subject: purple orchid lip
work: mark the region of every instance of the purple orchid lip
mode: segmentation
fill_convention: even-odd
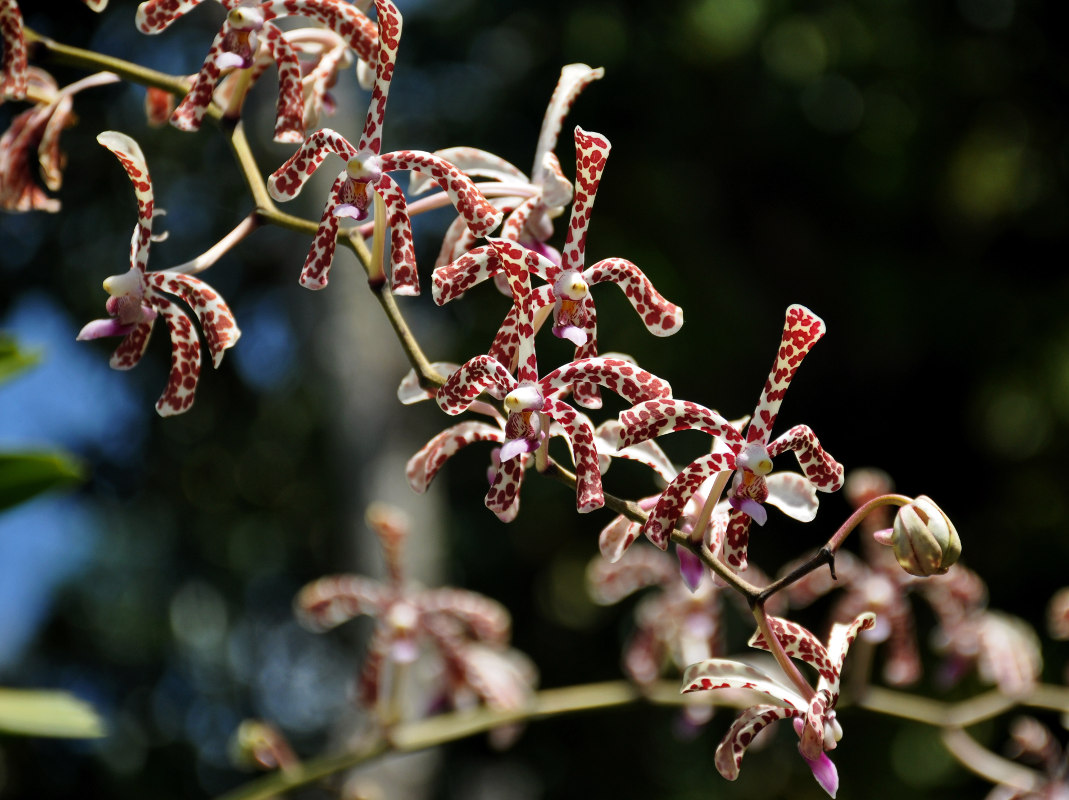
[[[355,205],[350,203],[342,203],[334,207],[332,214],[336,217],[352,218],[358,221],[362,221],[368,217],[368,213],[366,209],[362,209]]]
[[[125,336],[133,330],[136,325],[130,324],[123,324],[112,318],[91,321],[82,328],[76,337],[77,342],[115,336]]]
[[[236,68],[244,69],[251,65],[251,60],[233,52],[222,52],[215,57],[215,64],[219,69]]]

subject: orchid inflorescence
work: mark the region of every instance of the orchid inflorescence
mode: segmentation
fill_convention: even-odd
[[[953,523],[931,499],[893,494],[888,477],[859,471],[846,486],[855,512],[816,554],[791,565],[773,582],[752,562],[750,527],[769,523],[768,504],[801,523],[816,519],[819,494],[839,491],[847,475],[808,426],[798,423],[773,438],[782,402],[798,367],[826,332],[825,321],[803,305],[789,306],[770,372],[750,416],[731,420],[704,404],[674,397],[670,383],[621,354],[598,354],[614,329],[598,318],[591,289],[598,283],[616,282],[648,331],[664,338],[682,329],[682,309],[662,296],[637,264],[618,256],[587,264],[586,249],[593,205],[611,149],[607,136],[574,126],[575,167],[555,153],[564,121],[581,92],[604,73],[584,64],[565,65],[546,111],[529,176],[501,157],[475,147],[383,150],[384,119],[401,39],[402,17],[393,0],[353,4],[340,0],[220,0],[227,15],[169,121],[180,130],[197,131],[206,117],[220,118],[233,142],[244,142],[243,103],[251,85],[277,66],[278,96],[273,138],[295,149],[267,178],[249,173],[258,222],[279,221],[273,201],[291,201],[331,154],[345,163],[328,192],[321,218],[301,227],[313,236],[298,282],[307,289],[325,289],[339,243],[370,237],[370,253],[357,247],[374,291],[409,297],[421,291],[411,217],[448,204],[456,209],[430,276],[434,303],[452,302],[489,279],[505,297],[502,323],[487,350],[459,363],[429,363],[415,343],[399,336],[414,367],[397,391],[402,404],[433,400],[448,415],[481,414],[443,429],[408,461],[407,480],[421,494],[454,455],[476,441],[492,443],[485,506],[505,523],[519,518],[521,484],[532,470],[572,485],[579,513],[610,505],[618,516],[603,528],[588,576],[596,601],[607,605],[646,589],[623,663],[630,680],[649,691],[665,673],[681,680],[683,693],[748,692],[753,701],[731,724],[713,759],[728,780],[737,779],[744,754],[760,731],[779,719],[792,719],[799,752],[821,786],[834,797],[839,778],[828,756],[843,735],[837,713],[848,649],[888,642],[887,683],[917,682],[922,670],[908,597],[921,597],[933,608],[948,682],[972,667],[1010,696],[1034,688],[1041,663],[1035,636],[1024,622],[987,609],[983,583],[956,562],[962,547]],[[359,700],[384,729],[439,707],[479,704],[519,714],[533,701],[535,670],[526,657],[509,647],[509,613],[493,600],[463,589],[422,589],[406,579],[400,555],[410,525],[398,512],[375,505],[367,518],[385,553],[386,580],[341,574],[316,580],[300,591],[295,607],[304,624],[322,631],[364,614],[375,621],[359,683]],[[138,207],[128,270],[105,280],[107,318],[87,323],[77,338],[123,337],[110,365],[125,370],[141,361],[157,316],[163,316],[171,338],[171,372],[157,409],[162,416],[188,411],[195,399],[202,336],[216,368],[240,332],[223,298],[195,274],[211,266],[256,226],[244,224],[204,255],[170,270],[147,269],[157,210],[145,157],[131,136],[107,130],[97,140],[116,156],[132,182]],[[57,145],[75,92],[119,78],[108,72],[60,89],[46,72],[28,64],[21,17],[15,0],[1,0],[4,99],[33,102],[0,141],[0,202],[8,211],[58,210],[60,204],[34,184],[29,167],[35,147],[46,187],[60,190],[63,160]],[[354,66],[370,96],[366,120],[355,140],[318,123],[335,105],[330,92],[340,71]],[[739,598],[756,628],[748,644],[773,656],[781,675],[727,655],[723,597]],[[616,458],[650,466],[661,488],[633,503],[606,493],[603,476]],[[145,34],[160,34],[200,4],[200,0],[146,0],[137,10],[136,25]],[[422,708],[406,712],[400,699],[407,665],[433,658],[440,680]],[[841,588],[827,642],[784,615]],[[679,469],[659,446],[658,438],[685,429],[710,435],[708,450]],[[540,369],[535,344],[548,319],[551,334],[575,345],[570,362]],[[596,423],[585,412],[602,409],[602,387],[620,397],[626,408]],[[169,113],[168,91],[148,80],[150,119]],[[868,543],[863,559],[838,549],[859,524]],[[692,724],[704,724],[712,714],[710,704],[687,707]],[[792,452],[801,471],[774,471],[774,460]],[[310,27],[278,27],[282,17],[304,17]],[[409,172],[408,193],[389,173]],[[342,217],[367,224],[343,232]],[[814,684],[794,662],[816,670]],[[660,553],[674,542],[679,561]],[[561,242],[553,222],[567,218]]]

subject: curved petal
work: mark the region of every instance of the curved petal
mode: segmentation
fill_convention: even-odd
[[[559,78],[544,115],[534,157],[532,173],[537,172],[543,162],[544,155],[555,151],[564,119],[581,91],[592,82],[604,76],[603,68],[593,68],[581,63],[572,63],[562,68]]]
[[[488,356],[483,355],[475,357],[467,362],[450,377],[438,392],[436,399],[440,407],[449,415],[456,415],[466,410],[483,391],[488,391],[498,399],[503,399],[507,393],[517,386],[516,381],[500,362]]]
[[[729,781],[737,779],[741,766],[741,762],[746,750],[756,735],[772,723],[784,719],[798,716],[801,712],[794,709],[777,706],[759,705],[744,710],[734,721],[716,751],[714,758],[715,765],[722,776]]]
[[[343,0],[269,0],[261,4],[265,20],[286,16],[299,16],[321,22],[341,37],[356,54],[359,59],[366,62],[371,61],[375,55],[379,36],[378,28],[358,7]]]
[[[622,427],[619,421],[610,419],[599,425],[595,432],[599,454],[636,461],[653,469],[664,481],[670,482],[679,472],[660,447],[653,441],[641,442],[635,445],[618,449]]]
[[[505,436],[501,428],[477,421],[466,421],[440,432],[409,459],[406,465],[406,476],[412,489],[418,493],[424,493],[439,470],[451,456],[472,443],[481,441],[504,442]]]
[[[592,426],[587,418],[561,401],[546,396],[542,410],[563,428],[571,444],[576,471],[577,510],[582,514],[604,506],[604,497]]]
[[[435,151],[435,155],[452,164],[469,177],[479,177],[497,181],[526,184],[530,183],[528,177],[512,164],[499,156],[479,148],[459,146]],[[432,188],[435,178],[415,170],[410,175],[409,194],[413,196],[424,193]]]
[[[385,154],[381,158],[381,168],[385,171],[410,170],[414,169],[433,178],[449,196],[459,215],[465,219],[473,234],[480,237],[488,235],[502,220],[502,213],[482,195],[473,182],[456,167],[433,153],[415,150],[403,150]]]
[[[630,261],[620,258],[610,258],[597,262],[583,274],[589,284],[608,282],[616,283],[634,308],[648,330],[656,336],[668,336],[679,330],[683,323],[683,313],[680,307],[668,301],[656,291],[653,285],[640,269]]]
[[[390,0],[375,0],[378,29],[378,44],[372,59],[375,70],[375,79],[365,124],[358,145],[360,151],[368,150],[377,154],[381,152],[381,134],[388,94],[396,61],[402,27],[402,17],[396,5]]]
[[[400,295],[419,295],[420,289],[411,224],[407,210],[407,206],[402,190],[396,181],[385,173],[373,184],[386,206],[390,239],[391,271],[390,280],[392,293]]]
[[[217,369],[227,348],[234,346],[241,334],[233,314],[223,299],[206,283],[197,278],[181,273],[164,271],[148,273],[146,277],[150,285],[180,297],[187,303],[197,316],[213,359],[213,364]]]
[[[587,381],[596,383],[615,392],[632,404],[659,398],[671,397],[671,387],[667,382],[632,363],[617,358],[597,358],[581,359],[561,367],[548,374],[539,382],[546,396],[563,391],[577,381]]]
[[[147,347],[155,321],[138,323],[126,336],[118,346],[111,357],[109,364],[113,369],[126,370],[136,366],[142,357]]]
[[[577,159],[575,191],[565,244],[561,252],[561,267],[565,270],[573,269],[581,272],[584,266],[586,233],[595,196],[611,146],[607,140],[599,134],[586,132],[577,126],[575,130],[575,139]]]
[[[786,687],[761,670],[744,663],[727,659],[713,658],[688,666],[684,672],[680,693],[709,690],[728,689],[751,691],[765,698],[770,704],[803,713],[808,704],[794,691]]]
[[[792,305],[787,310],[779,350],[752,417],[751,423],[746,432],[746,441],[767,443],[786,390],[802,360],[826,331],[823,320],[802,305]]]
[[[300,285],[311,290],[319,290],[327,285],[336,245],[339,220],[334,211],[338,204],[340,195],[348,179],[347,174],[343,171],[335,180],[330,192],[322,214],[321,219],[299,278]]]
[[[730,455],[721,453],[710,453],[696,460],[683,469],[669,484],[662,493],[654,509],[643,526],[643,531],[653,544],[664,550],[667,546],[671,533],[677,522],[683,515],[690,500],[706,481],[715,474],[730,468],[728,460]]]
[[[641,533],[641,525],[621,515],[616,518],[600,532],[598,543],[602,557],[609,563],[616,564]]]
[[[275,142],[290,143],[304,142],[304,98],[300,66],[296,52],[291,44],[287,41],[278,27],[269,23],[265,23],[259,36],[278,67],[279,91],[276,106],[276,118],[274,136]]]
[[[490,486],[484,500],[484,505],[504,522],[511,522],[519,512],[519,496],[529,457],[524,454],[503,461],[496,460],[497,468],[493,475]]]
[[[766,502],[778,508],[789,517],[802,522],[810,522],[815,518],[818,508],[818,502],[814,486],[802,476],[792,472],[776,472],[765,477],[768,493]]]
[[[731,508],[728,518],[724,535],[723,558],[726,563],[737,571],[741,571],[747,568],[748,560],[748,540],[750,524],[753,518],[742,509]]]
[[[137,142],[125,134],[115,131],[104,131],[97,136],[97,141],[115,155],[131,180],[134,189],[138,207],[138,224],[131,243],[131,267],[135,267],[144,272],[147,265],[154,214],[154,198],[151,180],[144,156]]]
[[[144,34],[156,34],[161,32],[171,25],[174,21],[200,4],[204,0],[147,0],[139,5],[136,12],[135,20],[137,28]]]
[[[381,582],[358,576],[344,574],[323,577],[304,586],[295,598],[294,609],[300,622],[311,630],[322,631],[328,630],[361,615],[376,616],[388,605],[389,593]]]
[[[822,678],[830,680],[837,675],[837,669],[833,663],[825,646],[815,635],[803,626],[782,618],[769,616],[768,621],[770,629],[779,641],[787,655],[805,662],[816,668]],[[765,650],[770,650],[769,644],[759,629],[753,635],[749,641],[749,646]]]
[[[496,249],[488,244],[471,250],[453,262],[436,268],[432,274],[432,298],[437,305],[442,305],[460,296],[473,286],[486,280],[503,270],[503,263]]]
[[[171,340],[171,364],[167,387],[155,405],[160,416],[169,416],[184,412],[192,405],[201,367],[200,343],[192,319],[175,304],[158,295],[153,295],[152,304],[162,315],[168,327]]]
[[[732,424],[716,412],[696,403],[669,397],[647,401],[622,412],[619,417],[622,427],[620,445],[626,447],[674,431],[698,429],[725,441],[734,452],[742,447],[742,437]],[[730,467],[734,468],[733,458]]]
[[[478,640],[489,643],[503,644],[508,640],[511,626],[511,618],[506,608],[500,603],[484,595],[465,590],[453,588],[442,588],[422,592],[413,600],[423,614],[445,615],[461,623]]]
[[[834,706],[839,696],[839,680],[845,659],[851,645],[861,631],[873,628],[876,622],[876,615],[871,612],[866,612],[859,615],[849,624],[838,623],[833,626],[829,635],[827,652],[831,661],[831,674],[827,676],[821,671],[822,682],[821,687],[827,689],[831,697],[831,705]]]
[[[306,182],[329,154],[333,153],[348,161],[357,155],[357,150],[341,135],[329,128],[324,128],[312,134],[291,157],[270,176],[267,182],[269,192],[273,199],[282,202],[290,200],[297,196]]]
[[[816,436],[808,426],[796,425],[775,440],[768,448],[769,455],[773,457],[785,451],[793,451],[806,478],[820,491],[829,492],[836,491],[842,487],[844,479],[844,468],[822,448]]]
[[[189,91],[176,108],[171,117],[171,124],[180,130],[188,132],[199,130],[203,117],[211,103],[214,90],[222,73],[216,59],[224,52],[225,31],[229,26],[224,22],[224,28],[216,36]]]

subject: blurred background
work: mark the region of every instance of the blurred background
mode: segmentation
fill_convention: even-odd
[[[655,3],[423,0],[399,3],[406,24],[386,122],[385,149],[477,145],[528,170],[545,106],[563,64],[581,61],[607,70],[575,103],[556,153],[571,176],[573,125],[605,134],[613,145],[587,239],[587,264],[611,255],[632,259],[687,316],[682,331],[668,340],[649,337],[616,289],[597,290],[602,349],[626,352],[672,383],[676,394],[738,417],[751,412],[776,351],[786,306],[802,302],[824,318],[829,332],[807,359],[785,399],[777,432],[804,421],[845,466],[881,466],[905,494],[931,494],[958,524],[966,563],[987,580],[991,605],[1029,619],[1042,633],[1047,598],[1066,581],[1069,402],[1069,276],[1066,272],[1069,71],[1058,4],[1036,0],[670,0]],[[260,229],[202,276],[229,301],[244,335],[217,371],[204,369],[192,411],[164,421],[152,409],[168,374],[168,337],[158,331],[142,364],[127,374],[107,368],[111,342],[75,343],[84,322],[103,316],[103,278],[124,271],[135,208],[128,178],[94,138],[107,128],[134,135],[146,154],[169,239],[152,247],[153,270],[193,259],[252,210],[224,140],[210,123],[198,136],[145,125],[142,87],[121,84],[81,93],[61,145],[69,157],[58,212],[0,215],[0,327],[43,356],[41,366],[0,388],[0,446],[62,446],[90,465],[89,481],[72,493],[41,498],[0,515],[0,686],[65,688],[96,705],[111,734],[93,743],[0,738],[0,797],[207,797],[249,780],[228,758],[229,737],[246,716],[275,722],[303,756],[337,744],[353,714],[352,684],[362,659],[366,621],[317,637],[293,622],[291,599],[304,582],[332,572],[383,575],[377,543],[362,521],[372,499],[399,504],[415,521],[407,564],[428,585],[457,584],[501,600],[513,612],[514,644],[537,662],[543,687],[617,678],[634,602],[603,609],[587,599],[583,575],[610,511],[576,516],[569,491],[549,481],[527,480],[519,519],[505,526],[483,507],[488,449],[476,446],[452,459],[424,498],[404,483],[403,461],[452,420],[429,404],[401,408],[394,391],[408,367],[352,256],[339,249],[327,291],[313,295],[296,284],[309,239],[283,230]],[[530,725],[514,748],[499,755],[480,738],[450,745],[395,777],[379,774],[383,797],[822,797],[786,732],[748,761],[737,784],[721,780],[711,758],[731,716],[723,712],[686,743],[674,736],[672,709],[635,707]],[[928,730],[846,710],[846,736],[837,754],[843,797],[984,797],[986,785],[955,766]],[[155,38],[136,32],[133,1],[113,0],[101,16],[71,0],[46,9],[22,3],[27,24],[46,35],[179,75],[196,71],[224,14],[208,2]],[[507,305],[489,286],[440,310],[429,298],[429,273],[449,212],[415,220],[425,296],[398,301],[432,360],[462,361],[487,348]],[[834,495],[809,526],[771,514],[750,555],[769,572],[827,539],[850,510]],[[246,126],[265,174],[288,158],[292,148],[270,142],[275,80],[268,74],[251,97]],[[350,73],[335,88],[339,111],[324,123],[355,139],[368,101]],[[338,162],[330,162],[287,210],[316,219]],[[626,498],[650,494],[649,474],[622,466],[606,474],[607,489]],[[1062,683],[1067,646],[1044,639],[1046,681]],[[682,435],[665,447],[683,463],[707,445]],[[540,339],[542,364],[562,364],[570,348]],[[749,630],[738,614],[727,623],[734,649],[742,650]],[[1006,727],[996,722],[978,733],[997,750]],[[985,688],[971,676],[948,694],[965,698]],[[85,73],[47,64],[62,86]],[[916,691],[948,695],[928,677]],[[3,128],[23,104],[0,107]],[[922,640],[932,620],[919,608]]]

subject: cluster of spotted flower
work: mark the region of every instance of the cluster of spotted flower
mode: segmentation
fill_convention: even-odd
[[[961,552],[955,527],[931,500],[881,494],[860,509],[874,510],[885,497],[901,507],[892,527],[876,535],[904,569],[870,573],[848,561],[849,615],[833,626],[826,644],[803,626],[763,611],[770,594],[747,597],[761,608],[751,646],[775,654],[787,681],[745,663],[720,657],[719,594],[727,578],[761,579],[748,557],[751,526],[766,524],[769,503],[798,521],[815,519],[819,494],[842,489],[845,471],[807,426],[798,424],[773,438],[781,403],[799,365],[826,331],[822,319],[800,304],[789,307],[773,364],[751,416],[732,422],[704,405],[674,397],[670,384],[623,355],[602,356],[592,286],[615,282],[652,335],[669,336],[682,328],[682,310],[660,294],[636,263],[614,256],[587,266],[585,250],[594,201],[611,149],[606,136],[574,127],[574,180],[555,152],[565,120],[578,95],[603,73],[582,63],[565,66],[546,111],[529,175],[494,154],[470,147],[383,151],[383,124],[400,42],[403,18],[391,0],[352,4],[341,0],[221,0],[227,15],[188,91],[172,111],[167,92],[148,92],[150,120],[167,117],[179,130],[196,131],[214,105],[224,119],[238,121],[249,86],[276,65],[279,89],[273,139],[297,148],[266,180],[273,201],[291,201],[331,154],[345,163],[331,187],[298,282],[309,290],[327,287],[343,217],[356,220],[390,261],[377,289],[404,296],[421,292],[411,225],[416,212],[451,204],[458,218],[447,230],[431,278],[433,301],[442,306],[490,279],[504,296],[504,319],[488,350],[460,364],[434,364],[446,380],[437,386],[413,371],[398,389],[403,404],[433,399],[449,416],[474,410],[489,421],[466,420],[442,430],[407,462],[407,479],[421,493],[453,455],[475,441],[492,443],[486,506],[504,522],[517,517],[525,473],[555,471],[574,482],[579,513],[606,506],[603,475],[614,457],[644,462],[667,484],[605,527],[591,581],[600,602],[613,602],[647,585],[663,588],[663,597],[646,605],[626,660],[627,672],[640,684],[656,679],[669,659],[684,671],[682,691],[748,690],[756,701],[735,720],[717,751],[716,766],[728,780],[737,777],[745,748],[773,721],[792,718],[800,752],[820,784],[834,797],[838,781],[828,754],[843,735],[836,711],[847,648],[864,632],[905,641],[901,591],[916,578],[945,574]],[[532,690],[535,671],[525,657],[508,647],[509,615],[497,603],[467,591],[415,589],[403,580],[399,554],[406,524],[379,507],[368,517],[386,552],[387,583],[347,575],[325,578],[303,589],[296,606],[306,623],[322,630],[364,613],[378,620],[361,680],[361,696],[367,707],[382,707],[392,676],[429,646],[442,658],[445,698],[454,706],[477,700],[498,708],[522,708]],[[216,367],[241,334],[229,306],[197,274],[214,261],[206,257],[160,272],[147,268],[156,210],[146,160],[134,139],[107,130],[97,140],[116,156],[133,184],[138,210],[127,271],[105,280],[107,317],[87,324],[78,338],[123,337],[110,364],[126,370],[143,358],[156,317],[164,316],[173,346],[170,378],[156,408],[163,416],[183,412],[193,404],[204,339]],[[59,204],[34,185],[29,164],[35,146],[47,188],[57,190],[62,171],[57,136],[70,120],[71,97],[86,87],[118,78],[108,75],[60,89],[43,71],[28,66],[21,19],[15,0],[0,0],[4,97],[34,102],[0,142],[0,201],[11,210],[56,210]],[[357,143],[318,123],[334,107],[330,90],[342,68],[354,68],[371,97]],[[679,470],[654,441],[662,435],[686,429],[702,431],[713,439],[709,451]],[[145,34],[158,34],[199,4],[201,0],[147,0],[137,10],[136,25]],[[575,345],[572,360],[545,372],[537,364],[535,342],[548,320],[550,333]],[[983,617],[977,600],[972,626],[947,624],[948,637],[998,636],[1013,628]],[[601,389],[617,393],[629,407],[597,426],[586,413],[602,408]],[[791,602],[825,591],[812,572],[793,583]],[[548,453],[552,437],[564,438],[574,476]],[[774,471],[774,460],[791,451],[801,471]],[[896,650],[899,675],[916,673],[916,661]],[[661,552],[675,542],[680,569],[666,568]],[[282,29],[276,19],[305,17],[313,27]],[[562,244],[554,246],[555,223],[570,205]],[[877,622],[874,587],[881,588],[888,622]],[[790,659],[812,666],[819,678],[813,686]],[[407,192],[390,173],[409,172]],[[643,535],[652,545],[629,549]]]

